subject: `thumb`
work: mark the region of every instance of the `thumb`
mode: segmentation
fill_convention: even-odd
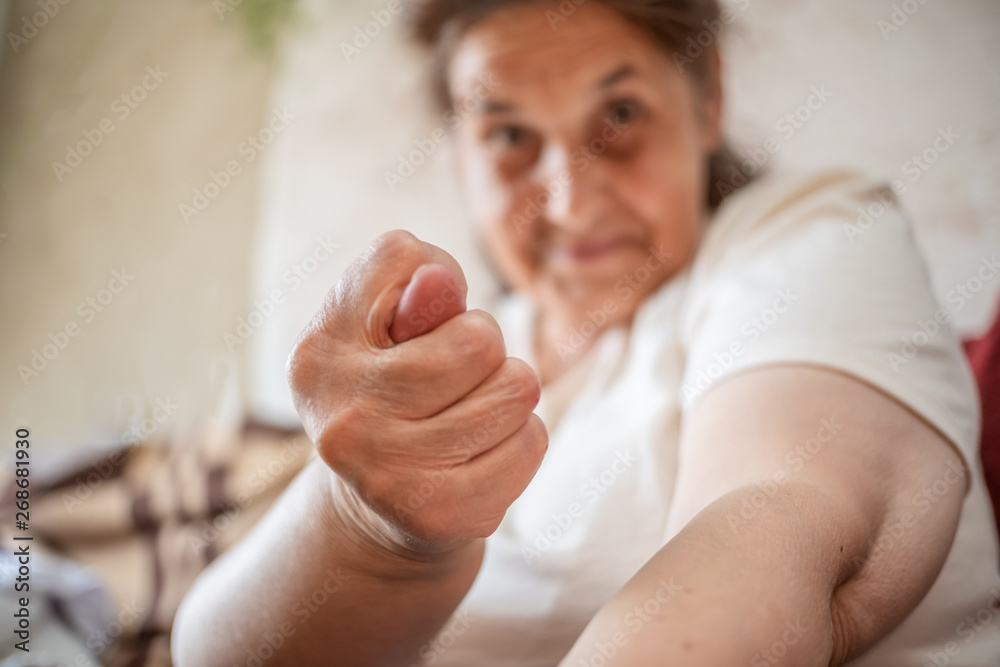
[[[451,318],[466,311],[467,286],[464,281],[451,270],[440,264],[432,263],[422,265],[416,269],[402,296],[389,329],[389,333],[393,341],[398,344],[417,336],[427,333]]]

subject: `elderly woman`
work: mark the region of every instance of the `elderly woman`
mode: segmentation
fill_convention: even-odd
[[[440,96],[458,110],[453,138],[468,206],[494,264],[512,291],[493,313],[466,310],[463,272],[449,255],[401,231],[382,236],[347,271],[292,352],[288,371],[300,416],[319,453],[253,533],[206,571],[183,605],[173,640],[179,665],[445,665],[466,667],[648,665],[1000,665],[998,553],[976,455],[978,421],[976,393],[945,312],[936,304],[908,225],[881,184],[847,171],[745,182],[754,165],[734,162],[722,143],[719,32],[733,17],[711,0],[603,0],[554,3],[525,0],[429,0],[416,9],[416,31],[437,53]],[[856,228],[859,207],[875,223]]]

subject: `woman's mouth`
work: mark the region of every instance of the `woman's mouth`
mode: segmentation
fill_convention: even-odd
[[[555,259],[564,261],[585,262],[599,259],[611,254],[629,243],[625,237],[619,236],[605,239],[583,241],[554,247],[552,253]]]

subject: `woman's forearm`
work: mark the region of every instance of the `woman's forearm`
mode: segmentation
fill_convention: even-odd
[[[318,460],[313,461],[244,541],[232,548],[202,575],[180,609],[175,627],[173,646],[175,663],[183,667],[199,665],[245,665],[258,663],[308,665],[403,665],[416,658],[419,648],[437,633],[471,586],[481,563],[483,544],[479,539],[450,552],[428,556],[408,551],[402,543],[364,525],[355,514],[367,510],[341,493],[332,472]]]
[[[844,650],[836,631],[831,602],[834,592],[851,569],[851,558],[865,553],[867,536],[864,519],[835,498],[806,485],[789,485],[746,520],[742,503],[760,492],[756,487],[741,489],[721,498],[697,516],[629,581],[592,621],[561,667],[591,666],[600,655],[602,664],[636,667],[681,664],[693,667],[728,665],[828,665],[835,654]]]

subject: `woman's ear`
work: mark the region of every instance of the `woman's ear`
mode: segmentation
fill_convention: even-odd
[[[722,147],[722,118],[723,98],[721,57],[717,48],[711,48],[706,52],[707,64],[705,79],[701,87],[702,144],[707,155],[713,153]]]

